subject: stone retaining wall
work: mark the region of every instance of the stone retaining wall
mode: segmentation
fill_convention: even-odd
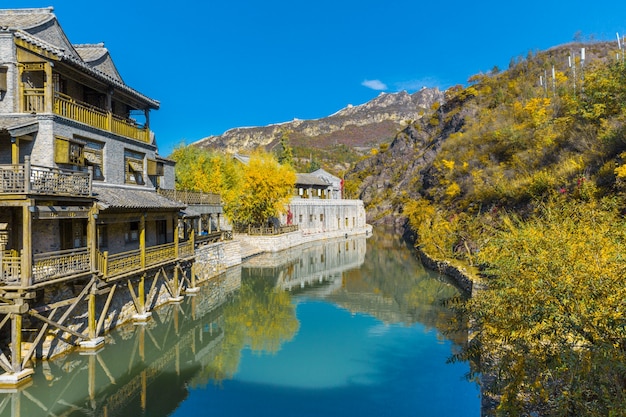
[[[308,243],[318,241],[358,235],[364,235],[368,236],[372,234],[372,225],[365,225],[364,227],[347,230],[328,231],[319,233],[308,233],[301,230],[294,232],[279,235],[263,236],[251,236],[244,234],[235,234],[234,239],[242,242],[242,244],[249,248],[256,248],[256,254],[268,252],[278,252]],[[250,249],[246,253],[251,254]]]
[[[240,242],[237,240],[219,242],[198,247],[195,252],[196,257],[195,266],[196,277],[199,282],[207,281],[209,279],[220,274],[233,266],[240,265],[242,261]]]
[[[432,270],[437,271],[449,277],[464,291],[468,294],[473,294],[474,287],[474,283],[470,276],[464,268],[455,266],[449,262],[435,259],[418,247],[417,252],[424,266]]]

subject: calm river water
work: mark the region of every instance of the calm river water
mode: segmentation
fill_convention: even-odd
[[[463,336],[443,336],[451,314],[442,306],[440,301],[459,294],[456,289],[436,274],[425,270],[407,247],[392,235],[376,231],[372,238],[349,238],[302,247],[278,254],[256,257],[203,286],[200,293],[177,304],[156,309],[147,325],[128,325],[108,335],[106,347],[94,356],[74,353],[50,362],[36,362],[33,384],[16,392],[0,393],[0,416],[25,417],[50,416],[326,416],[438,416],[471,417],[480,415],[479,389],[463,377],[470,370],[466,363],[446,364]]]

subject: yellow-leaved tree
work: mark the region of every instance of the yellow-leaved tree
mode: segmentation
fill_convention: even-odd
[[[240,175],[227,191],[222,193],[225,214],[236,226],[260,226],[266,224],[270,218],[276,217],[285,212],[295,186],[296,174],[291,166],[279,164],[275,157],[267,152],[258,151],[251,155],[248,163],[240,165]]]

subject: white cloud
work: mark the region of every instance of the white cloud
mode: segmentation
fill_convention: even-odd
[[[375,90],[387,90],[387,85],[379,80],[365,80],[360,84],[368,88]]]

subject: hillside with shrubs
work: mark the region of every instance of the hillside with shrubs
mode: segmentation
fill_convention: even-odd
[[[481,376],[485,396],[494,400],[496,415],[626,416],[626,261],[626,196],[626,62],[617,42],[574,43],[512,59],[508,69],[472,76],[467,85],[448,89],[442,104],[435,103],[426,115],[397,134],[389,146],[357,164],[346,176],[346,194],[364,199],[371,223],[393,223],[414,237],[419,248],[431,256],[458,265],[473,274],[478,289],[467,301],[454,304],[469,319],[471,337],[465,349],[455,358],[471,360],[476,377]]]

